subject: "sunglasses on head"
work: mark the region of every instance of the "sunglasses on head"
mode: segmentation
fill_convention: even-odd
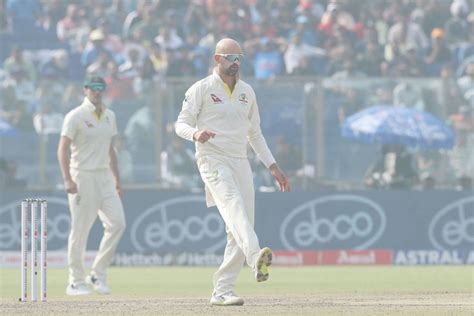
[[[223,57],[228,61],[233,63],[242,61],[243,55],[244,54],[216,54]]]
[[[88,86],[88,90],[89,89],[94,92],[100,91],[101,92],[105,90],[105,86],[99,85],[97,86]]]

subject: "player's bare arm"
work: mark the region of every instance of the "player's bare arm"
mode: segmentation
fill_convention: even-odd
[[[69,148],[72,140],[65,136],[61,136],[59,143],[58,148],[57,154],[60,167],[64,182],[64,186],[67,193],[73,194],[77,193],[77,187],[76,183],[72,179],[70,172],[70,153]]]

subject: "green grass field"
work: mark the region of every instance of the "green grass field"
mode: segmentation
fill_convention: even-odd
[[[215,267],[142,267],[130,268],[114,267],[109,270],[109,284],[113,292],[110,296],[93,295],[85,297],[69,297],[64,294],[67,280],[67,269],[48,269],[48,303],[18,303],[20,292],[20,269],[0,269],[0,308],[1,314],[31,313],[36,314],[102,314],[203,314],[272,314],[289,315],[298,314],[311,315],[315,314],[332,315],[358,314],[363,315],[381,314],[388,315],[428,314],[445,315],[474,315],[474,266],[448,266],[396,267],[312,267],[290,268],[276,267],[271,269],[271,277],[268,282],[260,283],[255,282],[249,269],[244,269],[239,277],[236,290],[246,301],[244,307],[210,307],[207,303],[212,290],[212,277]]]

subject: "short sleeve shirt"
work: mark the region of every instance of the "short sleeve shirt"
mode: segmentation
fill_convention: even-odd
[[[110,109],[105,109],[99,119],[95,112],[95,107],[86,97],[82,104],[68,113],[64,120],[61,135],[68,137],[71,141],[71,153],[70,168],[75,169],[89,171],[104,169],[110,168],[110,157],[109,150],[113,138],[117,133],[117,128],[115,115]]]

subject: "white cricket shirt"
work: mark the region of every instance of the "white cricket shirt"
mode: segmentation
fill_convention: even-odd
[[[112,139],[117,133],[117,129],[115,115],[111,110],[105,108],[100,118],[98,118],[95,112],[95,107],[86,96],[81,105],[69,112],[65,117],[63,124],[61,135],[68,137],[71,141],[71,151],[70,168],[87,171],[110,168],[110,158],[109,151]]]
[[[193,135],[196,131],[206,129],[213,132],[217,135],[205,143],[195,142],[197,158],[208,155],[217,154],[235,158],[247,158],[247,144],[250,144],[261,161],[267,167],[276,162],[262,134],[260,126],[260,118],[255,93],[252,87],[241,79],[237,80],[233,93],[214,70],[213,74],[197,82],[187,90],[181,111],[176,122],[176,133],[182,138],[193,141]]]

